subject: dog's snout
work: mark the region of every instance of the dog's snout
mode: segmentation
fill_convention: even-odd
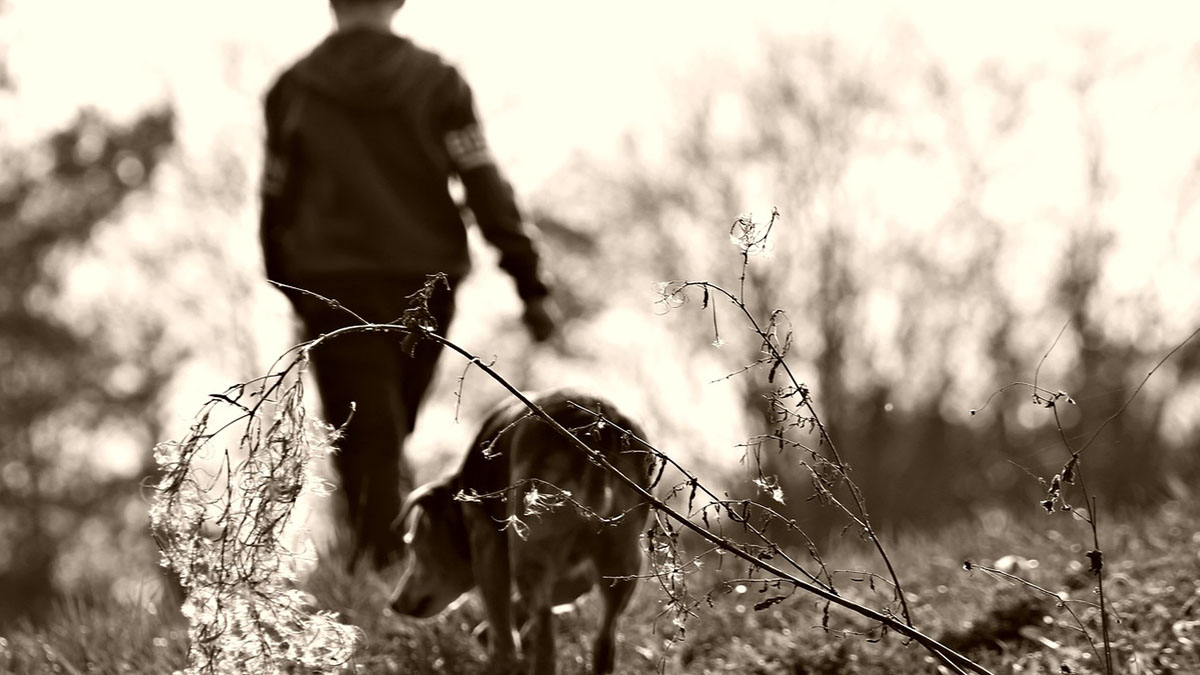
[[[387,604],[390,609],[398,613],[402,613],[400,604],[401,596],[398,588],[390,594]]]
[[[403,586],[398,586],[392,593],[388,603],[391,610],[398,614],[411,616],[409,609],[412,601],[403,593]]]
[[[427,593],[415,593],[411,591],[411,586],[402,585],[393,594],[390,600],[389,605],[392,611],[399,615],[417,618],[427,618],[437,613],[438,609],[435,597]]]
[[[402,597],[394,593],[389,602],[389,608],[396,614],[407,616],[411,614],[406,610],[408,609],[406,603],[402,601]]]

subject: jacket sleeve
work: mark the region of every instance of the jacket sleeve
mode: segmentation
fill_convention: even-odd
[[[281,79],[272,86],[264,100],[265,138],[263,165],[260,187],[261,204],[260,219],[260,236],[267,278],[273,280],[280,280],[281,256],[281,234],[289,217],[288,208],[285,197],[289,171],[289,162],[283,126],[285,113],[282,91],[284,87]]]
[[[524,223],[512,188],[496,164],[487,145],[475,108],[470,88],[455,70],[447,85],[447,113],[444,117],[443,140],[453,168],[463,183],[467,205],[473,213],[483,235],[500,253],[499,266],[514,279],[519,296],[525,300],[541,298],[550,292],[540,276],[540,261],[536,244]]]

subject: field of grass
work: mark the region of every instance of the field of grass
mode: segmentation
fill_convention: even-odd
[[[917,626],[997,673],[1101,673],[1103,648],[1096,610],[1082,603],[1069,604],[1093,638],[1094,648],[1070,615],[1049,595],[962,565],[966,560],[1011,571],[1043,589],[1081,601],[1096,601],[1086,555],[1090,533],[1061,514],[1018,520],[996,514],[897,542],[892,549]],[[826,620],[823,606],[799,594],[757,612],[753,607],[763,599],[763,583],[728,581],[744,575],[744,570],[710,564],[689,578],[689,591],[699,599],[713,590],[710,603],[702,601],[681,634],[664,609],[664,596],[651,580],[645,583],[620,628],[618,673],[739,673],[760,675],[926,673],[940,672],[923,649],[834,608]],[[1102,531],[1108,601],[1120,619],[1111,629],[1114,670],[1123,673],[1200,673],[1200,508],[1173,503],[1149,513],[1109,521]],[[184,665],[186,627],[177,612],[78,599],[59,605],[47,622],[8,629],[0,639],[0,673],[170,673]],[[362,628],[365,638],[349,672],[464,675],[482,672],[484,649],[471,634],[483,616],[474,598],[447,615],[425,622],[403,620],[383,612],[389,580],[372,575],[346,575],[336,564],[320,568],[307,583],[321,602]],[[586,673],[598,604],[587,597],[575,611],[560,615],[560,673]],[[876,605],[886,604],[890,590],[853,573],[839,576],[841,592]],[[827,554],[831,570],[869,566],[853,552]]]

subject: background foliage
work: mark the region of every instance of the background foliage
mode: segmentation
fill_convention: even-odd
[[[560,301],[571,320],[563,347],[529,350],[517,326],[515,298],[481,247],[451,337],[479,353],[499,355],[498,369],[530,388],[566,382],[595,386],[645,418],[664,449],[703,463],[709,478],[736,491],[745,487],[739,444],[771,427],[761,414],[762,382],[725,376],[756,358],[754,339],[717,315],[722,348],[712,347],[712,316],[698,311],[655,316],[654,283],[697,276],[735,282],[726,236],[736,214],[782,212],[773,250],[746,278],[747,297],[758,314],[786,308],[796,337],[792,355],[884,529],[918,531],[951,521],[982,522],[1006,510],[1035,510],[1043,488],[1028,473],[1048,477],[1065,461],[1060,439],[1021,389],[988,398],[1009,382],[1032,379],[1070,393],[1079,404],[1064,411],[1068,437],[1083,439],[1123,403],[1153,364],[1200,322],[1194,291],[1200,269],[1200,140],[1194,119],[1200,62],[1192,52],[1163,51],[1094,34],[1064,35],[1053,55],[962,63],[926,43],[918,26],[900,23],[866,47],[831,34],[761,35],[741,62],[696,59],[670,88],[669,114],[659,128],[630,132],[619,149],[577,156],[538,184],[517,184],[540,223]],[[261,283],[254,234],[258,94],[281,59],[258,53],[244,35],[223,45],[218,105],[169,87],[150,104],[104,111],[65,102],[50,128],[28,133],[28,93],[47,86],[0,34],[0,135],[0,624],[86,587],[136,604],[160,592],[141,489],[155,441],[176,436],[204,394],[258,374],[289,340],[289,317],[281,299]],[[1177,354],[1089,452],[1090,486],[1108,508],[1135,508],[1192,496],[1196,468],[1199,346],[1191,344]],[[439,473],[459,457],[479,416],[501,393],[471,376],[461,401],[454,395],[462,364],[447,362],[413,444],[423,477]],[[525,138],[514,138],[504,99],[485,78],[478,90],[502,160],[520,168]],[[778,464],[793,513],[815,532],[829,526],[797,467]]]

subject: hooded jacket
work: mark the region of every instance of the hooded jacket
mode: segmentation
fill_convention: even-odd
[[[362,29],[335,32],[278,78],[265,98],[267,152],[262,191],[261,233],[268,278],[303,288],[320,287],[323,280],[410,278],[441,272],[456,280],[469,270],[466,227],[448,186],[453,174],[461,178],[467,202],[485,238],[500,251],[500,266],[514,278],[520,297],[531,300],[548,292],[539,278],[536,248],[525,230],[512,190],[492,160],[477,117],[471,90],[458,71],[436,55],[391,32]]]

